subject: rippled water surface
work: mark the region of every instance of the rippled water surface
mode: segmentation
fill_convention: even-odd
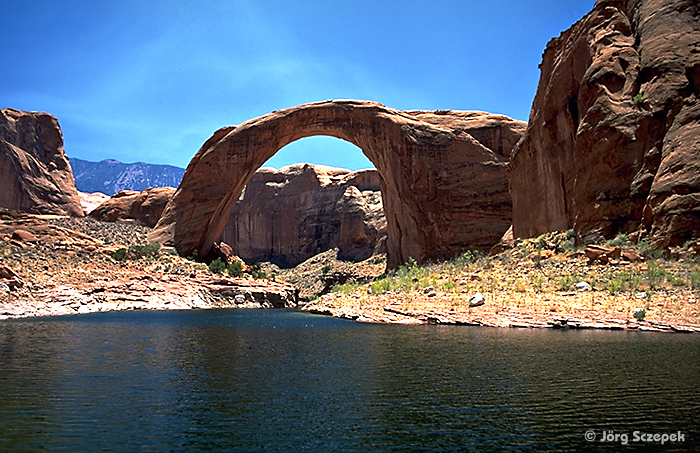
[[[0,322],[0,451],[466,451],[619,450],[624,438],[601,442],[603,431],[628,435],[628,446],[646,445],[666,451],[700,450],[700,335],[623,332],[497,329],[451,326],[369,325],[285,310],[219,310],[211,311],[127,312]],[[634,441],[633,431],[648,433],[683,433],[684,441],[646,444]],[[596,440],[589,442],[583,437],[591,429]]]

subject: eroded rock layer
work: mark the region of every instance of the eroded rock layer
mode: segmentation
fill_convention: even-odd
[[[387,266],[393,269],[411,257],[419,262],[452,256],[466,249],[487,249],[497,242],[510,225],[512,205],[508,188],[506,166],[512,149],[522,134],[526,124],[506,117],[479,112],[436,111],[398,111],[373,102],[344,100],[313,103],[273,112],[239,125],[220,129],[200,149],[189,164],[182,182],[150,237],[151,241],[172,243],[185,257],[197,249],[200,255],[207,253],[220,235],[247,182],[259,167],[285,145],[306,136],[327,135],[346,140],[361,148],[377,169],[382,179],[382,194],[387,223]]]
[[[613,237],[620,232],[633,233],[656,242],[658,246],[676,245],[700,236],[700,58],[700,4],[695,0],[599,0],[590,13],[547,45],[541,66],[541,75],[525,138],[514,151],[509,165],[513,200],[513,232],[516,237],[533,237],[545,232],[573,228],[579,237],[587,242]]]
[[[296,164],[279,170],[268,168],[260,168],[248,182],[240,199],[232,211],[228,222],[222,231],[221,240],[231,245],[234,254],[248,262],[269,261],[284,267],[294,266],[319,253],[338,247],[338,258],[356,261],[368,258],[380,250],[386,236],[386,222],[382,208],[379,173],[375,170],[362,170],[354,172],[342,169],[306,164]]]
[[[8,108],[0,110],[0,207],[40,214],[48,214],[84,216],[70,165],[63,149],[63,138],[57,119],[47,113],[35,112],[26,112]]]

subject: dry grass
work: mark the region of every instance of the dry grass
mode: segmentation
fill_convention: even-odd
[[[466,254],[454,260],[420,266],[411,263],[368,284],[347,284],[336,287],[332,296],[326,296],[325,302],[336,308],[379,310],[387,306],[410,312],[445,312],[487,315],[494,315],[503,311],[526,312],[536,317],[580,317],[592,320],[618,319],[631,320],[634,308],[645,308],[647,321],[688,325],[700,325],[700,265],[695,259],[667,259],[651,256],[642,262],[612,265],[590,264],[580,251],[575,248],[566,233],[552,233],[536,239],[522,241],[514,248],[492,257],[488,257]],[[481,307],[469,307],[469,299],[478,292],[485,296],[486,304]],[[578,282],[587,282],[592,290],[582,291],[575,289]]]

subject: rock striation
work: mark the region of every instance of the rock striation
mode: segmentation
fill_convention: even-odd
[[[510,225],[512,208],[507,179],[506,166],[512,149],[524,131],[525,124],[507,117],[480,112],[436,111],[398,111],[374,102],[346,100],[337,100],[307,104],[273,112],[238,125],[220,129],[201,147],[188,166],[181,184],[149,237],[150,241],[173,244],[182,255],[187,256],[195,250],[207,254],[218,239],[245,186],[258,168],[285,145],[307,136],[327,135],[346,140],[358,146],[374,164],[380,174],[383,203],[387,224],[387,268],[395,268],[412,257],[418,262],[449,257],[468,249],[488,249],[497,242]]]
[[[0,196],[0,207],[34,213],[79,216],[84,216],[69,163],[63,148],[63,138],[57,119],[47,113],[27,112],[6,108],[0,110]]]
[[[380,188],[381,179],[377,170],[362,170],[354,172],[342,169],[308,164],[297,164],[277,170],[272,168],[260,168],[248,182],[239,200],[231,212],[228,222],[222,232],[220,240],[231,245],[234,254],[249,262],[269,261],[283,267],[294,266],[319,253],[335,248],[339,248],[338,259],[358,261],[368,258],[376,252],[381,252],[386,239],[386,220],[383,212]]]
[[[102,221],[113,222],[121,220],[134,219],[139,221],[151,228],[155,226],[165,207],[176,190],[170,187],[157,187],[143,190],[139,192],[135,191],[123,190],[111,197],[89,213],[89,217]]]
[[[700,80],[700,4],[695,0],[598,0],[591,12],[547,45],[541,65],[541,75],[525,137],[513,152],[509,166],[513,201],[513,232],[516,237],[533,237],[546,232],[573,228],[579,239],[588,243],[615,236],[620,231],[653,241],[658,247],[675,246],[700,236]]]

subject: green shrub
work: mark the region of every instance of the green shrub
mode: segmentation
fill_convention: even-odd
[[[616,277],[612,277],[607,283],[607,288],[611,295],[615,295],[620,290],[622,286],[622,282],[620,278]]]
[[[642,93],[639,93],[633,97],[633,102],[635,105],[639,105],[644,103],[644,97]]]
[[[385,291],[390,291],[392,286],[391,283],[391,279],[387,277],[388,278],[383,278],[372,283],[371,286],[373,293],[381,293]]]
[[[225,271],[227,267],[225,263],[221,258],[217,258],[217,259],[211,262],[208,267],[210,272],[214,273],[219,274]]]
[[[649,285],[652,289],[655,289],[666,280],[667,276],[667,271],[662,265],[662,264],[656,261],[650,261],[647,265],[646,278]]]
[[[239,277],[243,275],[244,271],[243,272],[243,267],[240,261],[234,261],[228,266],[227,271],[230,276],[235,277]]]
[[[114,260],[119,261],[126,261],[128,252],[126,248],[120,248],[111,254],[111,256]]]
[[[152,244],[140,245],[133,245],[129,247],[130,255],[137,259],[143,257],[154,257],[158,256],[160,249],[161,245],[158,243],[150,243]]]
[[[143,258],[153,258],[158,256],[161,244],[155,243],[154,244],[138,245],[131,245],[128,249],[124,248],[121,248],[112,253],[111,256],[113,259],[118,261],[135,260]]]
[[[628,242],[628,235],[625,233],[618,233],[614,239],[607,241],[607,245],[611,247],[619,246],[623,246],[627,244]]]
[[[572,286],[576,283],[575,278],[575,276],[569,275],[568,274],[563,277],[559,278],[557,282],[557,286],[559,291],[565,291],[570,290]]]
[[[259,264],[255,264],[251,266],[251,276],[256,279],[267,279],[268,275],[262,270]]]
[[[692,290],[696,290],[700,288],[700,271],[696,270],[695,270],[690,273],[690,282],[691,288]]]

